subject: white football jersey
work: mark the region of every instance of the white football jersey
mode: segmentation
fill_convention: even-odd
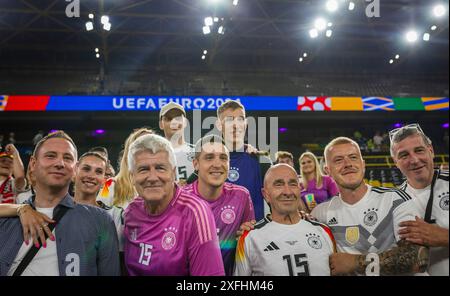
[[[374,187],[367,185],[368,189],[366,193],[361,200],[354,204],[349,204],[343,201],[340,195],[335,197],[330,200],[315,207],[311,214],[321,222],[327,224],[331,229],[336,240],[337,247],[338,251],[353,254],[381,253],[396,246],[396,242],[400,240],[398,232],[400,222],[405,221],[414,220],[417,213],[416,207],[408,194],[398,189],[388,188]]]
[[[280,224],[275,222],[269,222],[265,219],[256,225],[254,230],[244,233],[239,240],[236,253],[236,262],[234,275],[241,276],[330,276],[329,261],[329,257],[335,250],[334,243],[334,239],[329,228],[325,225],[312,221],[301,220],[297,224],[291,225]]]
[[[96,200],[99,201],[110,208],[113,205],[114,199],[115,179],[113,178],[109,178],[104,184],[98,193]]]
[[[185,143],[181,146],[174,149],[176,159],[177,163],[177,180],[178,180],[182,179],[187,180],[190,175],[194,172],[193,160],[195,156],[194,150],[194,146],[191,145],[191,144]]]
[[[439,171],[434,188],[434,193],[431,218],[435,220],[436,224],[444,228],[449,229],[449,178],[448,171]],[[427,272],[431,275],[449,276],[449,247],[434,247],[430,249],[430,264]],[[412,198],[418,209],[420,218],[425,216],[426,208],[430,195],[430,191],[431,185],[423,189],[413,189],[406,181],[400,188],[408,193]]]

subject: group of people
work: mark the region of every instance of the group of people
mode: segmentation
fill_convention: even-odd
[[[365,163],[358,144],[350,138],[340,137],[331,140],[324,150],[324,175],[315,156],[307,152],[300,157],[300,177],[284,155],[278,155],[277,164],[265,167],[260,161],[261,155],[255,147],[245,144],[246,118],[244,106],[235,101],[227,101],[217,109],[217,127],[223,136],[207,135],[193,145],[186,143],[183,133],[186,122],[186,112],[182,106],[172,102],[161,108],[159,125],[164,137],[147,128],[136,129],[125,141],[119,172],[114,178],[105,178],[109,162],[106,155],[98,151],[89,151],[79,157],[75,143],[64,131],[58,131],[43,137],[35,146],[26,177],[20,173],[20,157],[12,145],[0,157],[0,185],[7,181],[13,185],[13,194],[32,186],[32,195],[23,203],[0,203],[0,275],[215,275],[411,275],[416,274],[449,275],[448,223],[449,173],[434,169],[432,143],[417,124],[390,131],[391,155],[407,180],[400,189],[373,187],[364,182]],[[72,180],[74,195],[69,194]]]

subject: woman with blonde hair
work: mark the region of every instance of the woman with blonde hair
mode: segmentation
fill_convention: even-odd
[[[301,181],[301,197],[303,201],[307,206],[310,211],[318,204],[326,201],[330,198],[338,194],[338,188],[335,182],[331,177],[327,176],[322,173],[318,159],[312,152],[304,152],[299,158]]]
[[[131,180],[128,167],[126,154],[128,155],[129,148],[132,142],[141,136],[154,133],[152,129],[146,128],[140,128],[134,130],[128,137],[125,142],[123,156],[120,162],[120,168],[118,174],[113,178],[106,181],[104,187],[101,189],[97,199],[107,206],[115,206],[125,209],[137,194]]]

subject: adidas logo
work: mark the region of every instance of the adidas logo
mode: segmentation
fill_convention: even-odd
[[[263,250],[266,251],[270,251],[279,250],[279,247],[273,242],[272,242]]]
[[[327,224],[330,225],[334,225],[338,224],[338,222],[336,218],[334,217],[330,219]]]

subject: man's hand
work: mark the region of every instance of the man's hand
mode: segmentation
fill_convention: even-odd
[[[341,275],[346,275],[354,273],[357,268],[357,261],[358,255],[349,254],[345,253],[335,253],[331,255],[330,255],[329,259],[330,271],[332,276]]]
[[[236,234],[236,240],[239,240],[240,236],[245,232],[243,231],[249,231],[253,229],[254,229],[254,224],[255,226],[256,222],[255,220],[252,220],[248,222],[244,222],[240,227]]]
[[[7,144],[5,147],[5,151],[9,154],[14,156],[15,158],[20,155],[19,154],[19,153],[16,147],[12,144]]]
[[[308,206],[309,211],[311,212],[317,205],[316,201],[314,199]]]
[[[432,247],[449,246],[449,230],[441,227],[435,224],[431,224],[427,223],[422,219],[416,216],[415,221],[405,221],[400,223],[399,226],[402,227],[399,231],[400,238],[413,243],[420,245]]]
[[[46,241],[45,237],[44,232],[45,231],[50,239],[54,241],[55,238],[50,230],[48,226],[49,223],[55,223],[55,221],[51,219],[47,216],[34,210],[28,205],[24,205],[19,211],[19,215],[22,226],[24,239],[25,243],[28,245],[30,237],[37,248],[39,244],[38,238],[44,247],[46,247]]]
[[[317,219],[309,213],[308,213],[304,211],[300,210],[299,212],[302,219],[306,220],[310,220],[317,221]]]
[[[251,145],[249,144],[247,144],[247,153],[250,154],[256,154],[258,151],[258,149],[257,149]]]

